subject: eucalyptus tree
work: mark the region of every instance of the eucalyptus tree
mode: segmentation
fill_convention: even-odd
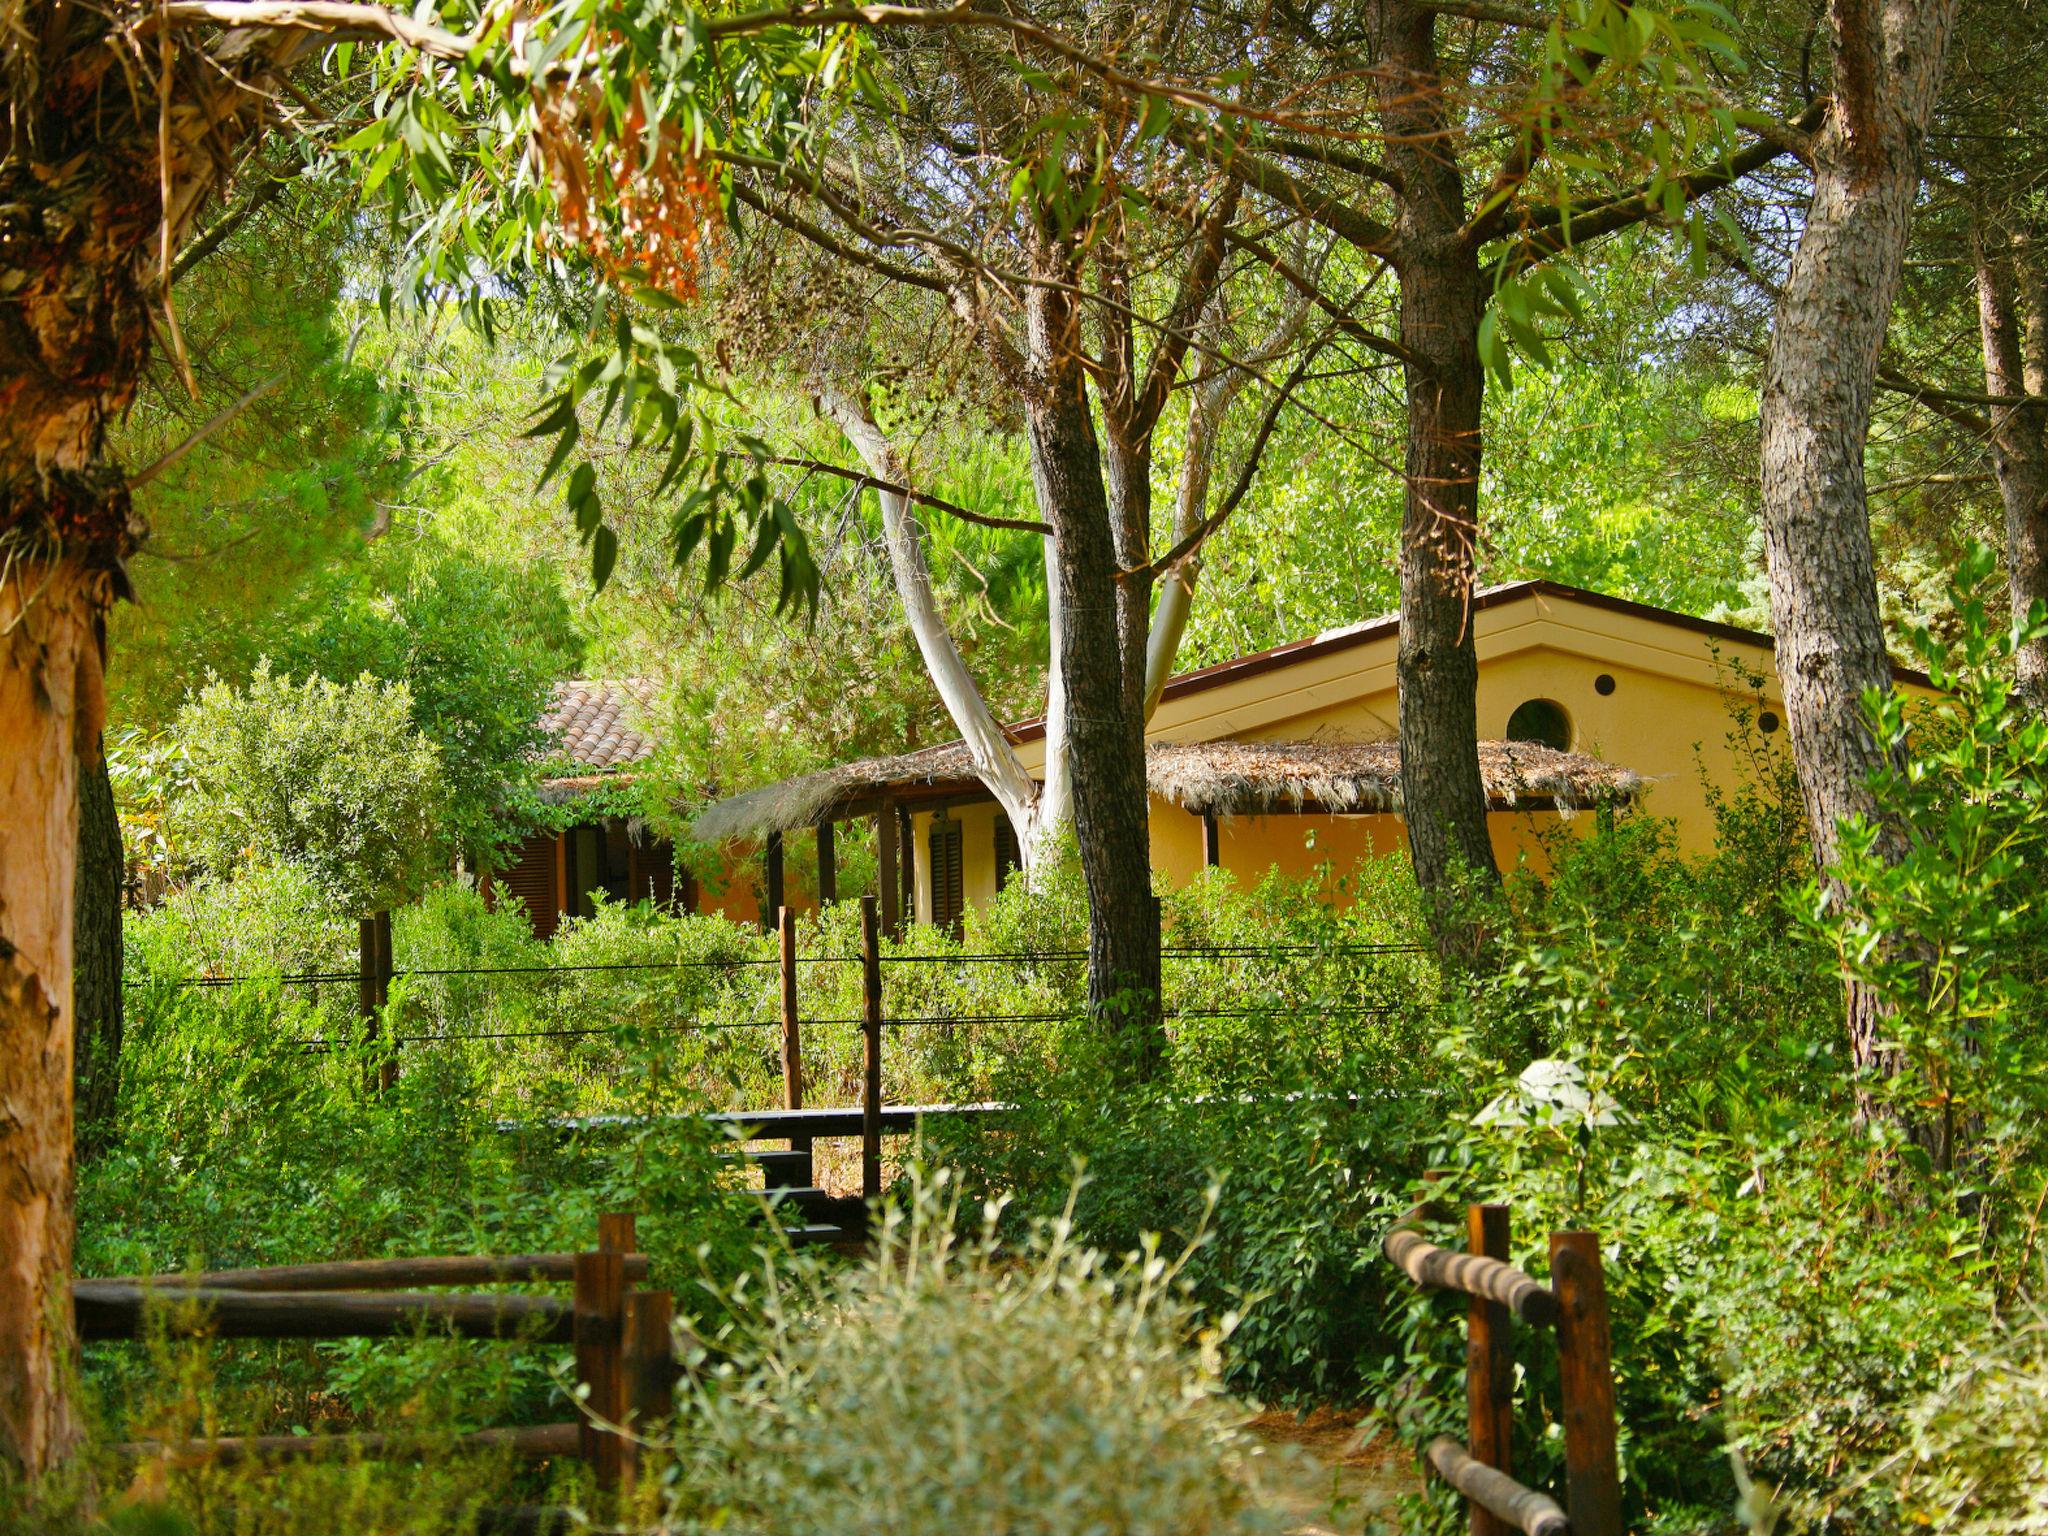
[[[1090,771],[1069,754],[1057,543],[1048,522],[965,507],[928,490],[972,424],[1000,430],[1020,419],[1022,406],[1006,375],[982,364],[991,347],[1012,344],[987,329],[1015,320],[974,301],[971,269],[915,260],[843,266],[844,245],[827,248],[818,227],[797,215],[798,199],[763,194],[743,178],[735,184],[743,205],[761,210],[727,285],[745,296],[745,322],[734,328],[754,365],[791,372],[863,466],[861,472],[802,459],[805,473],[825,470],[875,490],[896,594],[930,680],[980,777],[1012,825],[1027,878],[1034,878],[1072,812],[1074,776]],[[1273,283],[1262,269],[1227,259],[1206,300],[1177,389],[1184,393],[1173,473],[1170,549],[1147,565],[1158,573],[1159,595],[1146,632],[1140,721],[1148,719],[1175,664],[1199,579],[1202,546],[1246,494],[1257,460],[1249,457],[1229,492],[1212,499],[1231,406],[1254,379],[1266,376],[1293,347],[1308,309],[1300,295]],[[930,524],[950,517],[1038,539],[1046,566],[1048,651],[1042,668],[1046,753],[1043,782],[1032,779],[952,634],[929,569]],[[930,145],[918,141],[892,147],[903,157],[930,156]],[[969,205],[1011,216],[999,194]],[[882,194],[873,174],[859,175],[870,205]],[[948,235],[957,242],[970,221],[955,211]],[[935,293],[908,278],[934,276],[947,290]],[[1135,313],[1149,296],[1141,287],[1123,304]],[[975,242],[989,248],[999,237],[983,224]]]

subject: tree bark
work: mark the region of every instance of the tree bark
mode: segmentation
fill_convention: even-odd
[[[2015,620],[2023,618],[2035,603],[2048,603],[2048,398],[2048,323],[2048,270],[2036,243],[1980,226],[1974,240],[1986,393],[1995,396],[2030,396],[2024,405],[1990,407],[1992,459],[2004,509],[2011,609]],[[2037,715],[2048,714],[2048,639],[2035,639],[2022,648],[2016,659],[2016,679],[2022,696]]]
[[[1026,292],[1026,403],[1034,479],[1041,511],[1054,530],[1054,573],[1061,615],[1058,668],[1063,679],[1075,825],[1090,908],[1089,1001],[1091,1011],[1120,1027],[1139,1053],[1141,1070],[1157,1058],[1162,1046],[1159,1009],[1160,970],[1158,917],[1151,893],[1148,805],[1143,748],[1142,677],[1127,674],[1144,663],[1142,629],[1133,655],[1125,643],[1116,579],[1117,557],[1099,442],[1086,390],[1080,312],[1072,293],[1074,269],[1056,245],[1033,256],[1045,284]]]
[[[1443,75],[1434,44],[1435,14],[1396,0],[1380,8],[1387,65],[1380,76],[1380,119],[1391,163],[1402,179],[1394,261],[1401,285],[1400,329],[1407,400],[1405,484],[1399,560],[1400,618],[1397,663],[1404,814],[1417,883],[1436,900],[1440,917],[1459,863],[1491,883],[1499,879],[1488,830],[1478,755],[1476,704],[1478,672],[1471,603],[1476,577],[1484,371],[1477,343],[1487,293],[1475,247],[1462,237],[1466,197],[1444,100]]]
[[[73,904],[78,825],[78,742],[97,734],[101,713],[99,661],[95,636],[103,582],[68,560],[54,564],[18,563],[0,585],[0,809],[0,1120],[0,1457],[31,1479],[57,1465],[77,1442],[81,1430],[65,1387],[77,1363],[69,1293],[73,1228]]]
[[[1866,725],[1861,697],[1891,688],[1891,666],[1881,625],[1865,493],[1865,454],[1878,358],[1900,278],[1925,133],[1939,86],[1954,18],[1954,0],[1833,0],[1833,106],[1813,145],[1814,185],[1805,223],[1779,301],[1761,401],[1763,517],[1778,671],[1792,750],[1820,868],[1833,865],[1845,817],[1881,819],[1867,782],[1888,756]],[[1883,1010],[1867,988],[1851,985],[1847,1001],[1852,1051],[1858,1067],[1878,1065]],[[1880,847],[1895,857],[1904,849],[1903,831],[1883,826]]]
[[[78,858],[74,907],[74,1141],[81,1155],[104,1147],[111,1141],[118,1102],[124,1021],[122,983],[123,908],[126,868],[117,810],[102,740],[96,735],[84,742],[78,772]]]
[[[1038,846],[1035,830],[1040,798],[1038,786],[1030,777],[986,703],[950,633],[932,587],[923,526],[908,498],[877,487],[894,583],[926,670],[969,754],[978,778],[993,794],[1012,823],[1028,870]],[[863,401],[827,385],[818,389],[819,404],[875,477],[892,485],[909,485],[909,470]]]

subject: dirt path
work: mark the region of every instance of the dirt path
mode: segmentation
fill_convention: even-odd
[[[1250,1421],[1248,1428],[1266,1443],[1294,1447],[1311,1465],[1314,1472],[1295,1489],[1284,1491],[1278,1502],[1296,1536],[1355,1536],[1367,1530],[1392,1530],[1397,1497],[1415,1486],[1414,1462],[1405,1449],[1380,1440],[1358,1445],[1358,1412],[1317,1408],[1304,1417],[1288,1410],[1267,1410]]]

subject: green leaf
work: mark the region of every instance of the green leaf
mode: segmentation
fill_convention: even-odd
[[[616,565],[618,546],[616,535],[608,525],[599,525],[591,539],[591,558],[594,589],[600,593],[604,590]]]

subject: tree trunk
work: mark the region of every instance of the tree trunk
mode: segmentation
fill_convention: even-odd
[[[1484,374],[1477,343],[1486,294],[1476,249],[1460,238],[1466,198],[1459,166],[1446,147],[1452,140],[1434,45],[1435,14],[1396,2],[1381,11],[1389,67],[1382,76],[1380,116],[1392,162],[1402,177],[1396,265],[1401,284],[1400,341],[1411,359],[1403,364],[1407,402],[1405,492],[1399,559],[1400,619],[1397,664],[1404,814],[1416,877],[1442,917],[1460,862],[1492,884],[1499,879],[1488,831],[1479,762],[1476,702],[1478,671],[1470,601],[1475,587]]]
[[[2004,506],[2011,607],[2015,620],[2023,618],[2035,603],[2048,603],[2048,401],[2038,397],[2048,396],[2048,270],[2044,270],[2037,245],[1994,229],[1976,230],[1975,253],[1986,393],[1996,396],[2032,396],[2024,405],[1990,407],[1992,460]],[[2017,682],[2023,697],[2036,715],[2048,714],[2048,639],[2035,639],[2022,648],[2016,659]]]
[[[74,909],[74,1107],[75,1141],[81,1155],[103,1147],[111,1141],[118,1102],[123,1028],[122,959],[125,858],[111,780],[104,755],[103,741],[96,735],[85,741],[78,772],[79,843]]]
[[[1142,716],[1142,675],[1126,676],[1131,666],[1143,667],[1143,631],[1139,630],[1134,653],[1126,643],[1116,581],[1117,561],[1101,454],[1086,389],[1079,310],[1068,289],[1036,286],[1027,292],[1027,412],[1034,478],[1041,510],[1054,529],[1055,578],[1061,615],[1058,665],[1063,679],[1075,825],[1090,908],[1089,1001],[1092,1012],[1124,1029],[1139,1054],[1139,1071],[1156,1059],[1161,1048],[1159,930],[1152,896]],[[1071,263],[1039,255],[1047,277],[1066,286],[1074,282]]]
[[[1879,354],[1896,293],[1919,176],[1920,149],[1939,84],[1954,16],[1954,0],[1834,0],[1834,97],[1829,118],[1814,142],[1814,185],[1806,221],[1781,294],[1761,400],[1763,517],[1778,671],[1793,754],[1820,868],[1834,863],[1841,820],[1879,815],[1867,782],[1888,750],[1867,729],[1861,701],[1865,690],[1889,691],[1892,675],[1879,610],[1865,493],[1865,451]],[[1877,1065],[1883,1010],[1868,989],[1852,984],[1847,1000],[1852,1053],[1859,1068]],[[1895,855],[1903,850],[1903,833],[1888,827],[1879,846]]]
[[[0,832],[0,1105],[0,1358],[0,1458],[33,1478],[62,1461],[80,1436],[66,1384],[76,1367],[69,1289],[73,1232],[73,907],[78,828],[78,743],[96,736],[101,718],[100,669],[95,633],[104,583],[71,561],[51,565],[17,561],[0,587]]]
[[[1028,866],[1039,842],[1034,834],[1040,792],[988,707],[945,622],[931,583],[925,533],[914,507],[906,497],[877,487],[887,551],[898,596],[927,672],[966,748],[977,775],[1009,817]],[[865,401],[829,386],[818,389],[818,403],[877,479],[896,485],[909,485],[909,468],[879,427]]]

